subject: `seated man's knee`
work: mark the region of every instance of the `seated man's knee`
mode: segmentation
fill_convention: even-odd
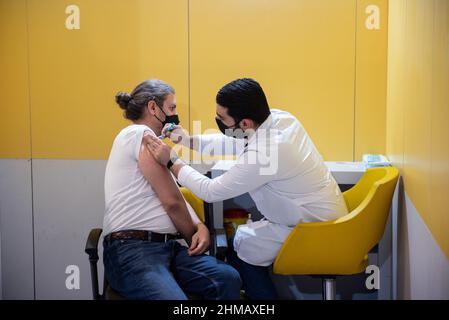
[[[240,295],[240,290],[242,283],[240,276],[236,269],[229,265],[225,264],[219,264],[219,274],[216,280],[217,280],[219,284],[218,293],[218,299],[233,299],[231,300],[239,299]]]

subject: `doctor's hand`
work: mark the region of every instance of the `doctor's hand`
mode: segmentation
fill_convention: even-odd
[[[210,244],[210,236],[208,228],[202,223],[201,223],[197,225],[198,228],[196,233],[192,236],[192,239],[191,244],[188,250],[188,252],[189,256],[198,255],[199,255],[205,252],[209,248]]]
[[[165,167],[171,158],[176,158],[176,152],[171,149],[171,147],[162,142],[160,139],[152,135],[147,135],[143,137],[146,146],[158,163],[159,163]]]
[[[173,142],[177,144],[187,145],[189,143],[190,137],[187,131],[180,126],[179,125],[175,125],[172,129],[172,130],[167,131],[167,129],[169,129],[171,124],[167,124],[163,127],[162,131],[165,135],[167,137]]]

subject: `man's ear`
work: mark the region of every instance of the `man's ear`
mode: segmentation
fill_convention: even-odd
[[[156,106],[156,104],[154,100],[150,100],[147,105],[147,108],[151,115],[155,115],[156,111],[155,112]]]

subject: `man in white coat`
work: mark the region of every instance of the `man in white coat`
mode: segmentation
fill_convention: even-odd
[[[219,154],[232,153],[237,155],[236,164],[221,176],[211,179],[203,175],[185,163],[175,155],[171,148],[156,138],[149,136],[146,145],[158,162],[166,166],[177,178],[179,183],[186,187],[203,200],[210,203],[229,199],[249,192],[263,218],[262,220],[239,226],[228,250],[227,261],[239,271],[246,294],[251,299],[277,299],[277,294],[269,274],[269,267],[274,261],[278,252],[291,231],[299,223],[333,220],[347,214],[346,205],[338,186],[315,146],[302,125],[294,116],[287,112],[269,108],[267,100],[262,88],[254,79],[243,78],[230,82],[219,91],[216,98],[216,120],[218,127],[223,134],[189,136],[179,127],[168,134],[173,141],[190,147],[200,152]]]

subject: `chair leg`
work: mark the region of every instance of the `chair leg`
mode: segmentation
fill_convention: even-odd
[[[334,278],[324,278],[322,279],[323,289],[323,300],[335,300],[336,298],[336,279]]]

